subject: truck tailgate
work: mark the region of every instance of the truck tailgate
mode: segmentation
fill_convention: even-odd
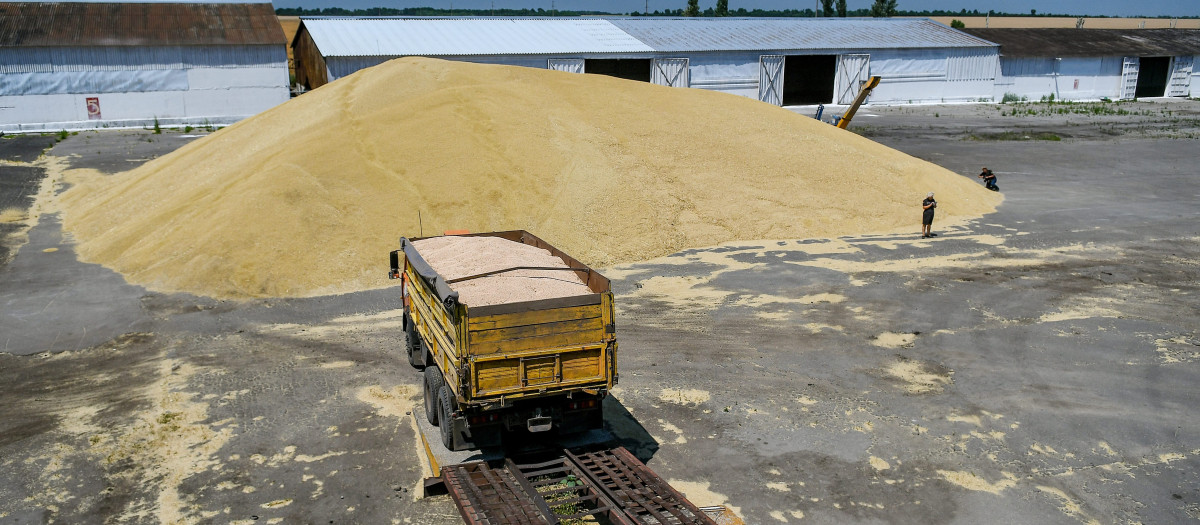
[[[615,346],[613,329],[611,292],[590,295],[526,303],[510,311],[488,307],[485,315],[470,315],[467,329],[468,347],[475,390],[473,398],[499,396],[513,398],[576,387],[610,388]]]

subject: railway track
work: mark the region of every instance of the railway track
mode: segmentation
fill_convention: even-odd
[[[557,457],[529,463],[518,463],[510,458],[493,462],[478,461],[446,466],[441,469],[441,480],[468,525],[592,523],[610,523],[616,525],[719,525],[715,520],[693,504],[624,448],[619,448],[576,453],[564,449]]]

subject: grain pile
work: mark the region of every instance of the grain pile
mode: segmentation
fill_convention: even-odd
[[[445,236],[414,241],[413,245],[430,266],[447,280],[451,280],[520,266],[568,268],[564,261],[545,249],[496,237],[469,237]],[[576,272],[548,270],[518,270],[450,284],[451,288],[459,293],[459,302],[471,306],[481,306],[583,295],[592,293]]]
[[[110,177],[81,177],[62,199],[65,227],[76,236],[80,258],[114,268],[132,282],[160,291],[184,291],[216,297],[310,296],[389,286],[381,270],[398,237],[430,235],[453,229],[476,231],[526,229],[595,268],[733,240],[810,238],[919,228],[920,202],[927,191],[938,192],[938,222],[975,217],[994,210],[1001,197],[968,179],[835,127],[746,98],[696,89],[677,89],[601,76],[405,57],[356,73],[195,142],[129,172]]]

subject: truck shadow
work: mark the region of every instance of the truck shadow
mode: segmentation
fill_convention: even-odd
[[[615,396],[609,396],[604,399],[602,408],[604,414],[605,426],[604,430],[612,436],[613,446],[622,446],[631,452],[643,463],[647,463],[652,458],[659,448],[659,443],[621,403]]]
[[[613,396],[607,396],[602,403],[604,422],[604,428],[576,433],[552,433],[544,435],[521,432],[506,434],[502,448],[485,448],[469,458],[471,460],[483,459],[488,460],[506,457],[528,456],[562,449],[581,450],[592,450],[602,448],[624,447],[644,463],[650,460],[659,448],[659,444],[624,406]]]

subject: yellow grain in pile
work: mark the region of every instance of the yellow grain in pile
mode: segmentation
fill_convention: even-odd
[[[386,286],[386,252],[398,247],[397,237],[437,234],[444,230],[528,230],[593,267],[656,257],[683,249],[735,240],[823,237],[903,228],[918,232],[921,200],[928,191],[938,192],[938,221],[977,216],[992,211],[1001,198],[964,177],[816,120],[746,98],[696,89],[670,88],[602,76],[405,57],[362,71],[199,140],[130,172],[80,181],[64,195],[65,227],[77,237],[81,258],[115,269],[132,281],[160,291],[183,291],[217,297],[313,296]]]

